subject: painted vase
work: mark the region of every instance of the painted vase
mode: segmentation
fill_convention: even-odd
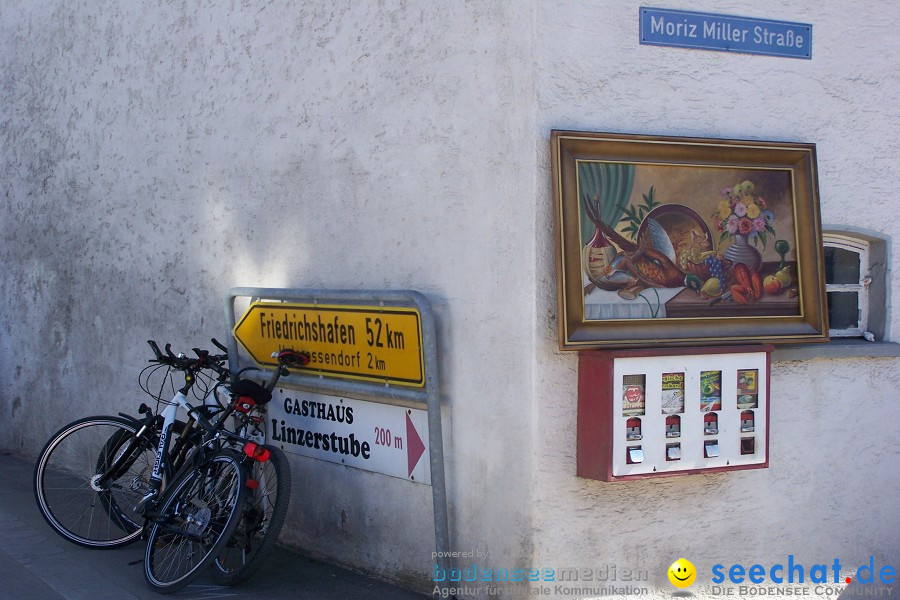
[[[583,251],[583,263],[585,272],[590,280],[595,283],[607,275],[610,266],[616,255],[615,249],[603,233],[599,227],[598,227],[589,243],[584,246]]]
[[[745,264],[750,270],[759,270],[762,262],[762,256],[759,250],[750,244],[747,235],[735,234],[733,243],[723,252],[724,258],[731,260],[734,264],[741,263]]]

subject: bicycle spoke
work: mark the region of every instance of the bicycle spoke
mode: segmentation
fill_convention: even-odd
[[[141,374],[141,389],[166,407],[159,415],[141,407],[142,419],[115,417],[89,417],[67,425],[51,437],[38,460],[33,481],[39,509],[49,524],[68,541],[88,547],[119,547],[140,538],[145,523],[151,523],[145,557],[145,576],[158,591],[169,592],[184,586],[212,561],[217,560],[217,571],[230,586],[251,576],[270,552],[284,523],[290,492],[290,473],[283,452],[271,446],[274,458],[270,463],[255,463],[247,457],[260,458],[248,442],[264,443],[265,434],[261,419],[253,411],[271,399],[271,391],[286,370],[308,365],[308,353],[286,349],[278,354],[279,366],[265,386],[233,375],[225,365],[228,357],[225,347],[212,340],[226,354],[216,355],[195,348],[196,359],[173,353],[168,343],[164,354],[153,341],[149,342],[156,358]],[[184,373],[184,384],[168,402],[159,393],[168,385],[174,372]],[[252,466],[257,484],[251,504],[245,512],[247,470]],[[193,417],[189,424],[175,420],[179,406]],[[196,409],[187,402],[193,388],[194,397],[203,400],[205,405]],[[222,404],[217,390],[225,390],[232,403]],[[162,377],[161,385],[150,385],[150,378],[156,374]],[[206,446],[208,433],[215,432],[215,445]],[[163,428],[176,436],[162,440]],[[156,448],[164,448],[166,453],[157,460]],[[237,399],[248,398],[248,403],[238,407]],[[232,415],[236,426],[224,422]],[[205,402],[213,397],[220,406]]]
[[[273,549],[285,519],[290,497],[290,472],[286,457],[281,450],[271,446],[266,447],[272,452],[269,460],[263,463],[255,462],[251,468],[251,476],[260,485],[248,495],[248,502],[238,528],[226,547],[216,559],[213,575],[217,582],[227,585],[235,585],[244,581],[259,569]]]
[[[145,574],[149,583],[160,591],[169,592],[187,585],[215,557],[218,548],[228,540],[242,513],[245,477],[238,457],[231,451],[216,453],[201,472],[189,472],[166,491],[161,511],[163,518],[151,527],[145,557]]]
[[[115,547],[129,543],[140,537],[141,521],[133,511],[136,497],[142,490],[143,475],[151,461],[147,456],[154,454],[151,446],[134,446],[135,427],[130,421],[117,417],[94,417],[76,421],[57,432],[43,449],[35,470],[35,494],[41,514],[54,529],[69,541],[89,547]],[[127,460],[118,460],[124,451],[130,452]],[[102,475],[111,478],[104,484],[98,485]],[[116,463],[115,472],[104,475]]]

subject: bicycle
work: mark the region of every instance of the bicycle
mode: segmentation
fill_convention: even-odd
[[[35,495],[40,511],[52,528],[69,541],[89,548],[115,548],[134,542],[141,536],[144,521],[135,508],[150,489],[150,474],[155,463],[156,452],[165,417],[155,413],[145,404],[140,404],[139,413],[144,416],[140,419],[121,413],[117,416],[98,416],[79,419],[63,427],[50,438],[38,458],[34,479]],[[163,478],[170,480],[190,449],[196,445],[198,436],[191,421],[176,421],[177,437],[171,447],[169,460],[159,463],[164,469]],[[142,371],[142,378],[150,369],[157,370],[160,365],[157,361],[150,361],[157,364]],[[206,356],[210,363],[222,362],[222,358]],[[147,387],[142,382],[142,388],[152,396]]]
[[[262,412],[281,376],[288,374],[290,368],[305,367],[311,359],[307,353],[286,349],[272,355],[279,363],[262,389],[252,380],[240,379],[240,375],[256,367],[244,368],[233,375],[233,382],[226,390],[234,398],[231,402],[219,403],[234,409],[232,416],[240,423],[235,432],[259,444],[264,456],[247,462],[251,483],[247,505],[237,530],[213,564],[213,580],[223,585],[233,586],[242,583],[258,571],[274,548],[287,514],[291,489],[291,476],[287,457],[281,449],[272,445],[265,445],[265,419],[254,414],[255,410]]]
[[[257,570],[273,547],[286,513],[290,487],[288,463],[280,449],[257,443],[265,440],[264,421],[251,413],[271,398],[271,391],[288,364],[303,366],[309,360],[306,355],[285,350],[279,366],[265,389],[251,380],[243,380],[221,367],[227,355],[212,356],[195,348],[198,358],[175,357],[167,344],[165,357],[153,342],[149,342],[157,358],[151,362],[185,372],[185,384],[161,414],[155,414],[145,405],[141,406],[142,421],[121,413],[119,417],[89,417],[65,426],[50,439],[40,457],[35,472],[35,494],[43,516],[56,531],[74,543],[93,548],[111,548],[133,542],[145,532],[145,523],[150,523],[149,539],[176,538],[165,519],[170,519],[174,504],[164,502],[164,498],[185,496],[195,493],[189,485],[191,470],[185,468],[185,459],[204,446],[224,452],[223,443],[245,451],[228,457],[209,454],[205,458],[221,472],[229,461],[252,471],[251,489],[240,488],[237,495],[249,494],[251,501],[248,511],[241,510],[233,529],[222,528],[219,537],[226,540],[221,556],[210,550],[202,554],[195,549],[187,554],[187,568],[179,567],[177,560],[157,561],[156,543],[148,544],[144,570],[149,583],[162,591],[173,591],[187,584],[215,556],[215,580],[228,585],[242,582]],[[185,399],[203,369],[211,369],[219,375],[212,396],[229,378],[232,382],[225,388],[235,399],[225,406],[192,408]],[[60,479],[52,479],[53,465],[60,454],[67,463],[80,453],[82,465],[88,465],[87,475],[62,474]],[[185,537],[196,538],[208,525],[209,511],[183,516]],[[47,482],[67,480],[75,483],[66,489],[67,502],[52,502],[55,488]],[[227,419],[236,414],[240,423],[239,433],[228,432],[223,426]],[[161,562],[176,575],[164,580],[155,574]],[[178,405],[188,410],[189,422],[174,421]],[[171,480],[174,492],[160,494],[165,479]],[[175,423],[179,431],[170,450],[168,441]],[[159,513],[144,514],[148,505],[160,506]],[[108,519],[95,511],[98,499]],[[90,440],[77,443],[73,438],[89,434]],[[102,445],[96,462],[89,458]],[[79,493],[81,499],[73,502],[71,492]],[[211,395],[209,389],[201,396],[204,401]],[[203,461],[194,455],[195,466]],[[213,343],[224,351],[224,347],[213,339]],[[209,421],[218,413],[215,424]],[[199,422],[202,432],[193,427]],[[202,475],[209,479],[211,470]]]
[[[102,417],[81,420],[62,434],[51,439],[36,466],[35,491],[42,513],[55,528],[65,534],[70,532],[46,499],[53,488],[47,485],[48,466],[54,456],[66,455],[65,449],[72,448],[90,455],[96,449],[69,443],[77,432],[89,431],[94,434],[102,425],[121,426],[105,441],[97,460],[97,470],[88,480],[109,518],[125,535],[116,538],[108,534],[113,529],[108,526],[99,546],[112,546],[138,537],[137,519],[127,520],[120,518],[125,509],[113,493],[113,485],[126,473],[130,474],[136,464],[141,465],[142,476],[131,480],[130,490],[146,492],[135,507],[126,509],[145,519],[147,543],[144,559],[144,575],[151,586],[164,593],[175,591],[186,585],[211,563],[237,527],[245,503],[247,475],[243,457],[221,443],[222,438],[235,440],[236,436],[213,424],[186,400],[197,380],[197,376],[204,368],[217,368],[207,353],[198,351],[197,360],[172,354],[167,344],[165,357],[155,344],[150,343],[156,355],[154,362],[183,373],[185,382],[161,412],[162,422],[148,414],[146,425],[139,430],[123,416],[121,421]],[[169,453],[175,417],[179,407],[185,409],[192,421],[200,425],[203,432],[198,443],[186,453],[180,466],[176,468]],[[157,442],[152,468],[147,472],[149,440]],[[85,545],[95,545],[95,539],[80,535],[68,537]],[[170,484],[163,486],[166,474],[171,474]],[[97,501],[91,501],[90,507],[92,516]],[[91,532],[92,518],[86,529]],[[243,447],[253,450],[248,442]],[[79,516],[74,523],[82,523]]]

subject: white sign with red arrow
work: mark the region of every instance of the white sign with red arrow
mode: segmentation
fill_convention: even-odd
[[[286,452],[319,459],[430,485],[431,479],[429,459],[428,424],[427,411],[423,410],[300,391],[284,387],[274,389],[272,401],[268,404],[267,428],[270,443],[278,446]]]

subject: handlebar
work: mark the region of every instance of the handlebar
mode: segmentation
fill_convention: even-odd
[[[209,369],[215,371],[222,381],[232,374],[225,364],[228,359],[226,347],[214,338],[210,341],[225,353],[217,355],[211,355],[208,351],[197,348],[192,349],[198,358],[190,358],[183,354],[175,355],[171,349],[171,344],[167,343],[164,348],[164,352],[160,350],[158,344],[153,340],[147,340],[155,356],[150,362],[166,365],[178,370],[195,373],[204,369]],[[279,366],[273,373],[271,378],[265,387],[270,391],[274,388],[280,376],[288,374],[288,368],[303,368],[310,363],[311,357],[308,352],[283,349],[278,352],[273,353],[272,357],[277,358]]]
[[[153,340],[147,341],[155,357],[150,362],[185,372],[185,385],[178,391],[186,396],[203,370],[208,369],[218,374],[218,382],[216,386],[224,384],[234,398],[227,406],[221,405],[216,418],[211,422],[212,416],[186,405],[189,414],[198,425],[206,431],[228,436],[222,424],[236,412],[238,396],[247,395],[253,397],[260,396],[256,403],[264,404],[271,399],[271,393],[281,377],[288,374],[290,369],[306,367],[311,361],[311,356],[308,352],[285,349],[273,353],[272,357],[277,359],[278,367],[273,370],[268,381],[262,386],[250,380],[241,380],[239,371],[232,373],[227,363],[228,359],[227,349],[215,339],[211,339],[212,344],[224,352],[214,355],[208,351],[197,348],[192,349],[197,358],[189,357],[182,353],[176,354],[172,351],[171,344],[165,344],[164,350],[160,350],[159,345]],[[261,389],[259,394],[245,390],[240,386],[250,383]],[[230,383],[224,383],[230,378]],[[215,386],[211,392],[215,393]]]
[[[147,341],[156,357],[149,361],[166,365],[178,370],[189,371],[197,371],[208,368],[222,375],[228,375],[228,369],[222,366],[227,360],[227,348],[225,354],[217,355],[211,355],[208,351],[192,348],[198,358],[190,358],[183,354],[176,355],[172,352],[170,343],[165,344],[164,353],[160,350],[158,344],[153,340]],[[214,338],[213,343],[220,346]]]
[[[219,349],[227,356],[228,351],[226,346],[222,345],[216,338],[211,338],[211,343],[214,345]]]

